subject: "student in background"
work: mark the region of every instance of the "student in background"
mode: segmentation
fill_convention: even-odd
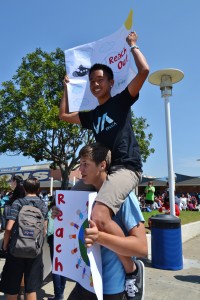
[[[170,201],[168,196],[167,195],[164,199],[164,203],[163,203],[162,207],[159,208],[159,212],[164,212],[166,214],[170,214]],[[176,216],[180,216],[180,210],[177,204],[175,202],[174,206],[175,204],[175,212]]]
[[[8,221],[7,223],[2,247],[5,252],[7,252],[5,264],[2,272],[0,284],[0,291],[6,294],[6,300],[17,300],[19,290],[23,275],[24,275],[25,288],[26,296],[26,300],[36,300],[37,298],[36,293],[41,287],[43,280],[43,267],[42,252],[34,258],[21,258],[13,256],[9,252],[9,244],[12,239],[11,234],[18,216],[19,212],[23,206],[17,198],[12,204],[10,211],[10,215],[6,217]],[[26,201],[24,205],[27,205],[27,203],[32,203],[33,206],[37,207],[41,207],[41,211],[46,221],[45,224],[44,232],[46,232],[47,220],[47,209],[45,205],[41,199],[37,195],[38,191],[40,187],[40,183],[37,178],[29,178],[23,182],[23,186],[25,191]]]
[[[154,188],[153,183],[154,182],[150,181],[148,182],[148,186],[145,187],[145,194],[146,194],[145,198],[145,202],[146,206],[150,206],[150,209],[153,209],[153,206],[155,194],[155,186]]]
[[[64,293],[66,282],[66,277],[56,274],[52,273],[53,283],[54,291],[54,295],[53,297],[49,297],[48,300],[63,300],[64,298]],[[49,245],[50,249],[50,253],[52,264],[53,262],[54,244],[54,220],[52,217],[52,209],[51,209],[55,204],[55,198],[51,203],[49,207],[48,218],[47,237],[47,241]]]

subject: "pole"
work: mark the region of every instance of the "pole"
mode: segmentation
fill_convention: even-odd
[[[170,207],[170,214],[175,216],[175,201],[174,192],[175,188],[174,183],[174,176],[173,165],[172,146],[171,128],[170,107],[170,103],[169,98],[166,94],[164,98],[165,104],[165,110],[166,126],[166,130],[167,148],[168,166],[168,173],[169,189]]]
[[[50,177],[50,194],[52,197],[53,193],[53,177]]]
[[[164,99],[165,103],[165,107],[166,129],[167,146],[168,166],[168,176],[169,186],[170,208],[170,214],[175,216],[175,201],[174,192],[175,188],[174,177],[173,165],[172,150],[171,126],[169,96],[172,96],[172,84],[178,82],[183,79],[184,75],[185,74],[181,71],[177,69],[162,69],[164,70],[159,70],[151,74],[148,79],[150,83],[160,86],[161,94]]]

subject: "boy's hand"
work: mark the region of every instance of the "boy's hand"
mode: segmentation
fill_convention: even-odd
[[[135,31],[133,32],[132,32],[127,36],[126,41],[130,47],[136,45],[138,37]]]
[[[87,248],[91,247],[94,243],[98,241],[99,233],[99,231],[95,223],[91,219],[89,222],[90,227],[85,229],[84,239],[85,241],[85,245]]]
[[[54,219],[58,217],[60,213],[60,209],[58,207],[54,206],[52,208],[52,216],[51,214],[52,219]]]
[[[68,75],[65,75],[64,79],[63,80],[63,85],[67,85],[65,84],[69,83],[70,80],[69,79]]]

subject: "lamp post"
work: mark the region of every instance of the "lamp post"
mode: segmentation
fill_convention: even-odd
[[[161,93],[161,97],[163,97],[165,101],[165,110],[166,132],[167,147],[168,169],[169,186],[170,208],[170,214],[175,216],[175,203],[174,192],[175,188],[174,179],[173,162],[172,149],[171,126],[170,108],[170,104],[169,97],[172,96],[172,84],[176,83],[182,80],[185,74],[181,71],[176,69],[162,69],[164,70],[160,70],[153,73],[149,76],[148,81],[152,84],[160,86]]]
[[[49,177],[50,181],[50,196],[54,195],[53,194],[53,177]]]

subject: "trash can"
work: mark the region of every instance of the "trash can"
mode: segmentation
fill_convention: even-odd
[[[172,215],[162,214],[151,217],[151,247],[152,263],[152,267],[165,270],[179,270],[183,269],[182,245],[181,230],[181,221],[179,218]]]

